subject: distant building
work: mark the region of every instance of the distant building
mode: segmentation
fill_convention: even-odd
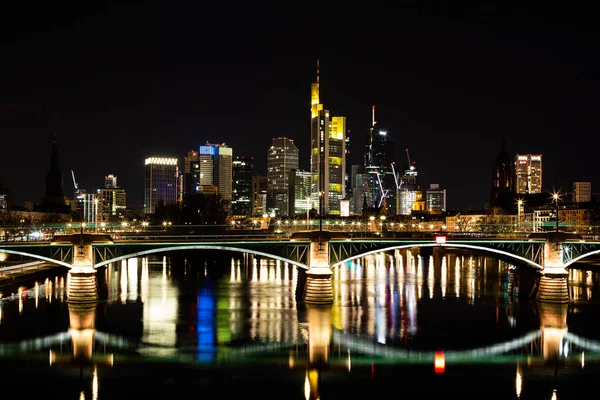
[[[272,146],[268,149],[267,162],[267,207],[269,215],[273,212],[277,215],[289,216],[294,213],[289,209],[288,198],[288,194],[289,186],[294,183],[289,181],[289,174],[291,170],[298,169],[299,163],[299,152],[293,140],[286,137],[272,138]]]
[[[252,176],[252,192],[253,214],[255,216],[261,216],[267,213],[267,176]]]
[[[232,202],[231,211],[232,215],[241,216],[251,216],[253,207],[252,200],[252,187],[253,161],[253,157],[235,157],[233,161],[232,170],[233,177],[232,188]]]
[[[145,159],[145,180],[144,203],[144,214],[154,214],[157,204],[162,201],[165,205],[177,203],[178,199],[177,186],[178,188],[178,173],[177,158],[161,157],[150,157]]]
[[[200,185],[200,172],[199,155],[198,151],[190,150],[186,156],[184,156],[183,181],[183,196],[192,194],[197,193]]]
[[[125,189],[119,187],[117,183],[117,177],[110,173],[109,175],[105,176],[105,187],[97,190],[98,207],[94,211],[98,213],[98,223],[113,221],[117,221],[121,219],[125,216],[127,206]]]
[[[515,176],[516,180],[515,185],[516,193],[521,194],[534,194],[542,192],[542,154],[517,154],[515,157]]]
[[[429,213],[442,213],[446,211],[446,190],[439,187],[439,184],[430,184],[429,188],[426,192],[426,208]]]
[[[572,190],[572,200],[574,203],[591,202],[592,198],[591,182],[574,182]]]
[[[199,187],[197,187],[197,192],[208,193],[213,193],[216,186],[217,193],[225,205],[227,212],[231,211],[232,196],[233,168],[233,155],[232,148],[224,144],[212,144],[208,143],[199,147],[198,160]]]
[[[310,199],[311,181],[312,174],[308,171],[294,169],[289,172],[289,180],[290,184],[289,191],[289,208],[290,212],[289,216],[292,217],[296,215],[306,215],[306,213],[310,211],[311,203]]]

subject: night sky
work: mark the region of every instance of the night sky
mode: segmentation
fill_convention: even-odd
[[[316,76],[316,60],[320,60],[321,101],[332,114],[347,116],[353,163],[361,163],[365,136],[371,122],[371,106],[376,105],[376,119],[394,141],[396,163],[407,164],[406,148],[416,165],[423,190],[434,182],[447,189],[448,209],[481,209],[490,198],[492,169],[504,136],[509,154],[542,153],[544,190],[570,192],[573,181],[591,181],[593,193],[600,184],[595,135],[599,127],[598,32],[592,9],[546,5],[530,9],[511,7],[509,2],[468,7],[397,2],[393,8],[337,12],[324,7],[284,9],[253,2],[252,8],[236,8],[233,2],[202,9],[201,3],[148,2],[144,5],[59,6],[26,4],[2,10],[0,81],[0,131],[2,135],[0,182],[16,204],[43,198],[53,135],[57,135],[65,196],[73,195],[72,170],[80,187],[90,191],[103,186],[105,174],[114,174],[128,195],[128,206],[143,204],[144,158],[151,156],[177,156],[182,169],[184,154],[207,142],[229,144],[235,156],[254,156],[255,174],[266,175],[266,156],[273,137],[286,136],[294,139],[300,151],[300,168],[309,168],[310,86]]]

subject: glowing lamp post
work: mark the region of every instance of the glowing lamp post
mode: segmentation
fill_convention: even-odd
[[[559,244],[559,218],[558,214],[559,210],[558,203],[559,199],[559,195],[555,192],[553,195],[553,200],[555,203],[555,222],[556,240],[556,244],[558,250]]]

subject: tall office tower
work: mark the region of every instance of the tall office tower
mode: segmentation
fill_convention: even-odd
[[[493,170],[492,189],[491,194],[490,205],[494,205],[499,202],[499,196],[500,197],[511,197],[510,201],[514,202],[513,196],[515,192],[515,183],[514,164],[511,160],[511,158],[508,153],[505,139],[503,136],[501,144],[501,150],[494,163]],[[500,199],[501,200],[508,201],[505,199]]]
[[[204,146],[199,146],[198,158],[199,170],[199,186],[198,191],[205,193],[218,194],[223,202],[227,211],[231,211],[232,193],[233,167],[233,161],[232,148],[224,144],[211,144],[207,142]]]
[[[232,194],[233,168],[233,159],[232,148],[224,144],[217,144],[216,146],[215,170],[214,168],[215,183],[217,184],[220,198],[224,202],[225,208],[228,212],[231,210]]]
[[[252,176],[252,193],[253,215],[257,216],[261,216],[267,213],[266,201],[267,195],[267,176]]]
[[[213,146],[208,143],[205,145],[199,146],[198,159],[198,186],[196,190],[200,191],[202,186],[217,186],[214,183],[214,159],[213,161],[214,150]]]
[[[351,146],[349,134],[349,130],[346,134],[345,143],[345,171],[344,182],[346,199],[352,200],[352,178],[351,180],[352,173],[351,169],[352,165],[351,160]]]
[[[293,140],[286,137],[272,138],[272,146],[268,149],[267,160],[267,208],[269,213],[286,216],[293,214],[289,207],[289,186],[294,183],[289,181],[289,172],[293,169],[298,169],[299,165],[298,149],[295,145]]]
[[[144,214],[154,214],[157,204],[162,201],[165,205],[172,204],[176,204],[178,199],[177,194],[177,181],[178,175],[177,158],[161,157],[150,157],[145,159],[145,180],[144,203]]]
[[[340,116],[330,117],[329,111],[324,109],[319,98],[319,64],[317,61],[317,81],[311,85],[311,142],[310,167],[312,175],[311,192],[311,199],[312,207],[317,209],[321,215],[340,215],[340,202],[345,196],[345,169],[346,159],[345,155],[346,131],[346,118]]]
[[[200,185],[200,177],[199,154],[196,150],[190,150],[184,158],[183,181],[183,195],[184,197],[191,194],[197,193],[198,189]]]
[[[301,215],[305,215],[310,212],[311,206],[310,193],[311,195],[311,180],[312,174],[308,171],[297,169],[292,169],[289,173],[288,183],[289,181],[289,195],[288,199],[289,203],[289,216]]]
[[[591,202],[592,199],[591,182],[573,182],[572,194],[573,202],[577,203],[586,202]]]
[[[394,143],[390,138],[387,131],[380,129],[375,119],[375,106],[372,106],[372,125],[367,132],[364,156],[364,162],[365,172],[370,176],[368,190],[370,195],[369,202],[369,207],[379,209],[385,205],[387,214],[396,215],[396,198],[397,186],[393,160],[394,158]]]
[[[542,192],[542,154],[517,154],[515,158],[515,173],[516,181],[515,185],[517,194],[534,194]]]
[[[426,192],[426,208],[428,212],[433,214],[442,213],[446,211],[446,190],[440,188],[439,184],[430,184],[429,188]]]
[[[126,212],[126,191],[117,185],[117,177],[111,174],[105,176],[105,187],[97,190],[97,194],[96,199],[98,200],[95,211],[97,214],[98,222],[100,223],[104,222],[117,221],[124,217]]]
[[[242,157],[238,156],[234,158],[232,169],[233,178],[232,187],[232,214],[238,216],[251,216],[253,207],[252,198],[252,186],[253,164],[253,157]]]

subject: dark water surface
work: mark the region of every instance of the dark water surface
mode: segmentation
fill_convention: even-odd
[[[590,269],[569,271],[570,304],[540,303],[528,297],[537,274],[523,267],[516,268],[497,259],[469,254],[412,254],[407,251],[374,255],[339,267],[333,274],[334,304],[330,306],[303,305],[295,289],[302,274],[295,267],[279,261],[233,253],[192,251],[124,261],[98,270],[99,302],[86,306],[67,304],[67,288],[71,278],[62,268],[52,271],[47,277],[0,290],[0,382],[15,395],[68,399],[99,399],[210,398],[221,397],[299,399],[355,399],[373,396],[479,399],[573,399],[597,390],[600,374],[600,276],[591,264],[584,267]]]

